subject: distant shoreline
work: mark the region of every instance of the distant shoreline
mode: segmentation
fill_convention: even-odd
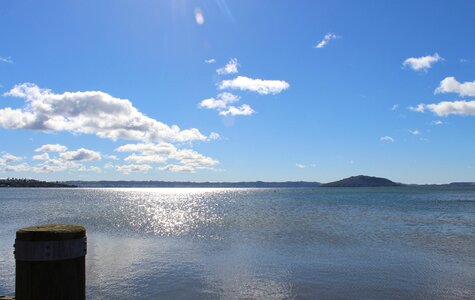
[[[199,182],[177,181],[126,181],[122,180],[116,181],[108,181],[104,180],[98,181],[74,181],[52,182],[41,181],[30,179],[0,179],[0,188],[98,188],[316,188],[347,187],[351,188],[364,187],[471,187],[475,187],[475,182],[456,182],[445,184],[409,184],[395,183],[390,180],[360,175],[351,177],[338,181],[329,183],[325,183],[306,181],[294,181],[272,182],[259,181],[239,182]]]

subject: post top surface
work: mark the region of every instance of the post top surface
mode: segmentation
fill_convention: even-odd
[[[43,225],[27,227],[20,229],[16,232],[16,237],[18,240],[29,241],[37,241],[60,240],[73,239],[80,238],[84,237],[86,233],[86,229],[82,226],[78,225],[64,224],[46,224]]]

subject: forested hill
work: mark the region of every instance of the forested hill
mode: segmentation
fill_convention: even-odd
[[[30,179],[29,179],[28,179],[6,178],[8,179],[0,179],[0,188],[3,187],[75,187],[77,186],[73,185],[57,182],[51,182],[41,181]]]
[[[368,176],[361,175],[355,176],[350,177],[337,181],[324,184],[320,185],[323,187],[381,187],[398,186],[402,186],[402,184],[394,182],[390,180],[385,178],[374,177]]]

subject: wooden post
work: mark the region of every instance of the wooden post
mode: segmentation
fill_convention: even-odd
[[[16,231],[15,250],[16,267],[15,298],[19,300],[42,299],[56,300],[54,299],[85,300],[85,257],[87,249],[85,228],[77,225],[51,224],[24,228]]]

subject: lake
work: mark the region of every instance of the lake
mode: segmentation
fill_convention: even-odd
[[[27,226],[51,223],[65,223],[80,224],[86,227],[88,239],[87,270],[87,299],[113,299],[128,296],[138,299],[364,299],[475,299],[475,188],[409,187],[390,188],[292,188],[258,189],[170,188],[58,189],[0,189],[0,294],[14,294],[14,267],[13,246],[16,229]]]

